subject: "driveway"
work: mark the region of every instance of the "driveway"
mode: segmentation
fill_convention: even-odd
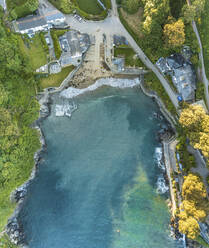
[[[178,102],[176,93],[172,90],[168,82],[163,75],[157,68],[149,59],[135,41],[132,37],[127,31],[120,21],[118,14],[116,0],[111,0],[112,4],[112,11],[110,11],[108,16],[105,20],[99,21],[95,21],[85,20],[79,21],[75,19],[73,15],[65,15],[67,24],[73,29],[77,30],[83,33],[87,33],[96,37],[98,32],[106,35],[107,36],[111,36],[115,34],[123,36],[126,38],[130,45],[135,51],[138,56],[145,65],[149,69],[155,73],[171,100],[176,109],[178,108]],[[55,9],[47,0],[40,0],[40,2],[45,3],[49,6]]]

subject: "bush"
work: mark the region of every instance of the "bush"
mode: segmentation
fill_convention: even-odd
[[[156,92],[157,94],[161,99],[165,105],[169,112],[175,116],[177,114],[176,111],[176,110],[171,101],[164,88],[161,84],[159,80],[153,72],[146,74],[145,75],[145,86],[148,90]]]
[[[62,53],[62,49],[61,49],[58,36],[57,31],[58,31],[60,30],[51,29],[50,31],[53,42],[55,54],[56,58],[59,59]]]
[[[49,53],[49,49],[47,43],[43,32],[39,33],[40,38],[44,49],[46,52],[47,53]]]
[[[23,17],[32,13],[36,10],[37,10],[38,6],[38,0],[7,0],[7,6],[9,10],[10,16],[12,19],[16,19],[22,17]]]
[[[178,138],[178,142],[179,141],[176,147],[177,150],[180,156],[180,163],[182,164],[183,170],[186,174],[187,173],[191,170],[192,167],[196,167],[195,159],[194,156],[187,151],[186,137],[182,134],[180,134]]]
[[[103,0],[104,4],[107,9],[111,9],[111,0]]]
[[[31,128],[32,123],[38,118],[40,107],[36,99],[37,83],[35,80],[33,72],[29,62],[29,57],[25,54],[23,54],[18,41],[20,36],[7,31],[3,24],[2,20],[0,18],[0,26],[2,29],[3,34],[0,38],[1,49],[0,50],[0,56],[5,58],[1,61],[0,74],[0,90],[1,94],[0,101],[0,113],[1,117],[0,126],[0,190],[0,232],[2,231],[15,208],[15,204],[10,202],[10,193],[16,188],[23,184],[30,176],[32,168],[34,165],[34,154],[40,147],[39,136],[37,130]],[[10,247],[9,245],[5,247]]]

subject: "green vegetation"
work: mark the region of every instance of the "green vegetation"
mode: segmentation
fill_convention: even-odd
[[[204,247],[207,248],[209,248],[209,244],[206,243],[201,236],[198,236],[196,239],[196,241]]]
[[[195,159],[193,155],[189,153],[187,149],[186,138],[180,129],[181,128],[178,128],[178,132],[179,134],[178,139],[178,143],[176,147],[177,150],[180,156],[180,163],[182,164],[183,170],[186,174],[187,173],[191,170],[192,167],[196,167],[196,164]]]
[[[68,30],[66,29],[61,30],[55,29],[51,29],[50,31],[54,46],[55,55],[57,59],[59,59],[62,53],[62,49],[61,49],[59,41],[59,37],[65,34]]]
[[[79,8],[89,14],[96,15],[100,15],[103,10],[103,9],[100,4],[99,4],[97,0],[77,0],[77,1]]]
[[[177,19],[180,17],[183,6],[186,4],[186,0],[180,0],[172,1],[174,0],[169,0],[169,3],[171,11],[172,16]]]
[[[7,29],[5,27],[2,19],[3,14],[0,10],[0,58],[1,62],[0,71],[0,113],[1,117],[0,126],[0,188],[1,192],[0,197],[0,232],[2,231],[7,222],[8,217],[14,212],[15,204],[10,202],[10,193],[16,188],[24,183],[29,178],[34,162],[34,154],[40,146],[39,137],[37,130],[31,128],[31,124],[38,118],[39,109],[39,105],[35,97],[38,86],[34,78],[33,69],[30,64],[29,59],[19,46],[20,36],[12,33]]]
[[[136,0],[122,0],[124,1],[120,1],[120,2],[125,10],[130,14],[133,14],[137,12],[139,8],[139,6],[141,2],[142,1]]]
[[[128,23],[123,16],[121,11],[119,8],[119,13],[120,19],[122,23],[129,33],[130,33],[137,43],[145,53],[150,59],[152,62],[156,62],[159,58],[160,57],[164,56],[165,57],[169,55],[170,54],[167,48],[164,48],[162,42],[163,44],[163,39],[162,34],[160,37],[157,31],[157,36],[151,35],[147,37],[143,36],[144,37],[139,37],[136,33],[136,32],[131,29]]]
[[[61,11],[66,14],[69,14],[73,12],[74,9],[75,11],[76,1],[77,0],[49,0],[49,2],[51,2],[55,7]]]
[[[142,6],[144,10],[143,18],[140,23],[136,24],[136,29],[134,30],[131,28],[127,18],[125,19],[120,7],[119,12],[120,19],[125,27],[152,62],[154,63],[161,57],[165,57],[175,52],[180,52],[182,48],[177,45],[183,41],[184,36],[183,31],[185,34],[185,40],[184,44],[189,45],[193,52],[193,59],[196,66],[198,63],[198,55],[199,49],[197,40],[190,23],[184,23],[184,29],[182,21],[183,17],[176,22],[174,17],[178,16],[182,15],[180,7],[187,2],[182,0],[175,1],[167,0],[160,4],[161,1],[154,1],[152,0],[153,4],[149,4],[150,2],[144,0],[140,0],[140,6]],[[168,43],[164,33],[163,32],[163,28],[167,25],[172,28],[178,28],[178,26],[174,23],[181,23],[182,30],[180,36],[174,36],[175,39],[172,40],[172,46],[168,46]],[[172,34],[176,32],[166,32],[169,34]],[[176,14],[172,18],[172,13]],[[176,9],[176,5],[178,5],[178,9]],[[169,36],[169,38],[174,38],[172,37]],[[126,8],[123,9],[126,11]],[[173,26],[170,24],[173,23]]]
[[[50,87],[59,87],[62,82],[74,68],[74,67],[72,64],[71,66],[64,68],[63,68],[61,72],[57,74],[52,74],[46,77],[42,77],[40,80],[40,85],[42,89]]]
[[[203,13],[201,19],[199,19],[198,23],[198,29],[200,33],[203,49],[203,53],[204,59],[205,69],[207,77],[208,79],[209,77],[209,14],[208,16],[209,10],[209,1],[206,1],[205,4],[205,8]]]
[[[125,66],[138,67],[144,67],[144,65],[140,59],[136,57],[136,55],[134,51],[131,47],[124,45],[125,46],[120,46],[115,48],[114,51],[114,56],[117,57],[124,57],[125,59]]]
[[[43,47],[45,52],[48,54],[49,54],[49,48],[45,38],[45,34],[46,33],[43,32],[39,33],[39,34],[42,44]]]
[[[165,90],[156,76],[152,71],[151,73],[145,74],[145,86],[149,91],[153,91],[157,93],[157,94],[161,99],[165,105],[169,112],[170,112],[175,116],[177,115],[176,110],[171,101]]]
[[[195,240],[199,235],[200,229],[199,231],[199,226],[198,222],[202,222],[206,218],[209,209],[207,197],[206,190],[202,181],[200,177],[196,175],[189,173],[186,177],[185,175],[184,182],[182,188],[182,198],[183,200],[180,206],[180,212],[178,216],[179,218],[179,231],[182,233],[186,234],[188,238],[193,239]]]
[[[39,2],[37,1],[39,0],[6,0],[7,4],[7,7],[9,11],[10,16],[12,19],[16,19],[22,17],[23,17],[34,12],[38,7]]]
[[[54,5],[58,8],[58,9],[64,13],[68,14],[72,14],[74,11],[81,16],[87,19],[94,20],[101,20],[105,18],[106,17],[108,13],[108,9],[112,8],[111,7],[111,0],[102,0],[107,9],[105,10],[101,7],[97,1],[98,0],[48,0]]]
[[[40,34],[36,34],[32,39],[27,38],[26,36],[22,38],[19,34],[18,39],[19,46],[21,51],[24,55],[29,57],[29,62],[34,71],[35,70],[43,65],[47,63],[47,56],[48,50],[46,53],[46,45],[47,44],[43,43],[43,39]]]
[[[185,134],[189,139],[192,146],[196,149],[200,149],[206,160],[209,161],[209,115],[206,114],[202,106],[200,105],[187,105],[182,111],[180,117],[179,122],[182,126]]]
[[[196,98],[197,102],[199,100],[201,100],[205,98],[204,93],[204,84],[201,82],[197,82]]]
[[[17,246],[11,243],[8,236],[6,234],[1,238],[0,239],[0,247],[3,248],[17,248]]]

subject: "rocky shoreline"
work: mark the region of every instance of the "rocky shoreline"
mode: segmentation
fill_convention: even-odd
[[[171,214],[172,214],[174,206],[173,205],[172,197],[174,197],[171,189],[170,172],[166,165],[167,162],[165,156],[169,157],[170,156],[169,152],[165,149],[165,145],[167,145],[171,142],[175,142],[176,140],[176,131],[175,124],[177,123],[176,120],[170,113],[167,109],[162,101],[159,97],[155,92],[148,92],[148,91],[143,84],[143,80],[140,85],[140,87],[144,94],[154,99],[158,105],[160,109],[161,112],[171,126],[172,127],[168,130],[161,130],[163,131],[159,134],[160,142],[162,143],[163,151],[163,161],[165,165],[165,171],[164,176],[165,180],[169,186],[170,188],[170,198],[168,202],[168,206],[170,210]],[[187,242],[185,236],[180,233],[178,229],[178,221],[172,215],[170,224],[171,230],[171,237],[177,240],[182,240],[180,241],[184,242],[184,247],[186,248],[187,246]]]
[[[38,130],[39,134],[41,147],[34,155],[34,166],[31,173],[30,178],[22,185],[11,193],[10,198],[11,201],[17,204],[16,208],[13,214],[8,220],[8,222],[6,228],[6,232],[9,237],[11,241],[11,242],[24,248],[28,248],[28,247],[25,243],[24,231],[23,230],[21,223],[19,223],[18,218],[20,212],[23,206],[23,203],[27,193],[27,190],[29,186],[36,176],[38,168],[39,163],[42,157],[43,152],[46,150],[46,145],[44,135],[42,131],[40,126],[40,122],[42,121],[50,115],[50,97],[48,92],[45,92],[45,94],[41,96],[38,100],[39,100],[40,108],[39,116],[38,120],[35,121],[32,127],[33,128]]]
[[[8,223],[6,227],[6,231],[12,243],[19,245],[24,248],[28,248],[28,246],[26,245],[24,233],[21,223],[19,223],[18,218],[20,212],[23,206],[24,199],[27,194],[27,190],[29,186],[36,176],[38,168],[39,163],[42,157],[43,152],[46,150],[46,145],[44,135],[41,129],[40,125],[41,121],[42,121],[50,115],[50,109],[51,101],[50,94],[51,92],[46,89],[44,92],[37,96],[40,106],[39,119],[34,123],[33,127],[39,131],[40,135],[40,139],[41,147],[34,155],[34,159],[35,163],[29,179],[21,186],[12,192],[10,197],[11,201],[12,201],[18,204],[12,216],[8,219]],[[169,129],[162,129],[162,131],[158,133],[158,137],[160,142],[167,141],[174,137],[176,132],[174,124],[175,124],[175,120],[167,110],[161,100],[156,94],[152,94],[148,92],[144,87],[142,83],[140,83],[140,87],[144,94],[154,99],[157,103],[163,116],[165,117],[170,125]],[[178,230],[171,228],[174,237],[178,239],[183,237],[176,231]],[[165,178],[168,182],[168,179],[165,173]]]

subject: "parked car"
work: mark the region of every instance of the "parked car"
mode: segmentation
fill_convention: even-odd
[[[76,19],[80,22],[83,20],[82,17],[78,16],[80,15],[75,14],[74,17]]]

